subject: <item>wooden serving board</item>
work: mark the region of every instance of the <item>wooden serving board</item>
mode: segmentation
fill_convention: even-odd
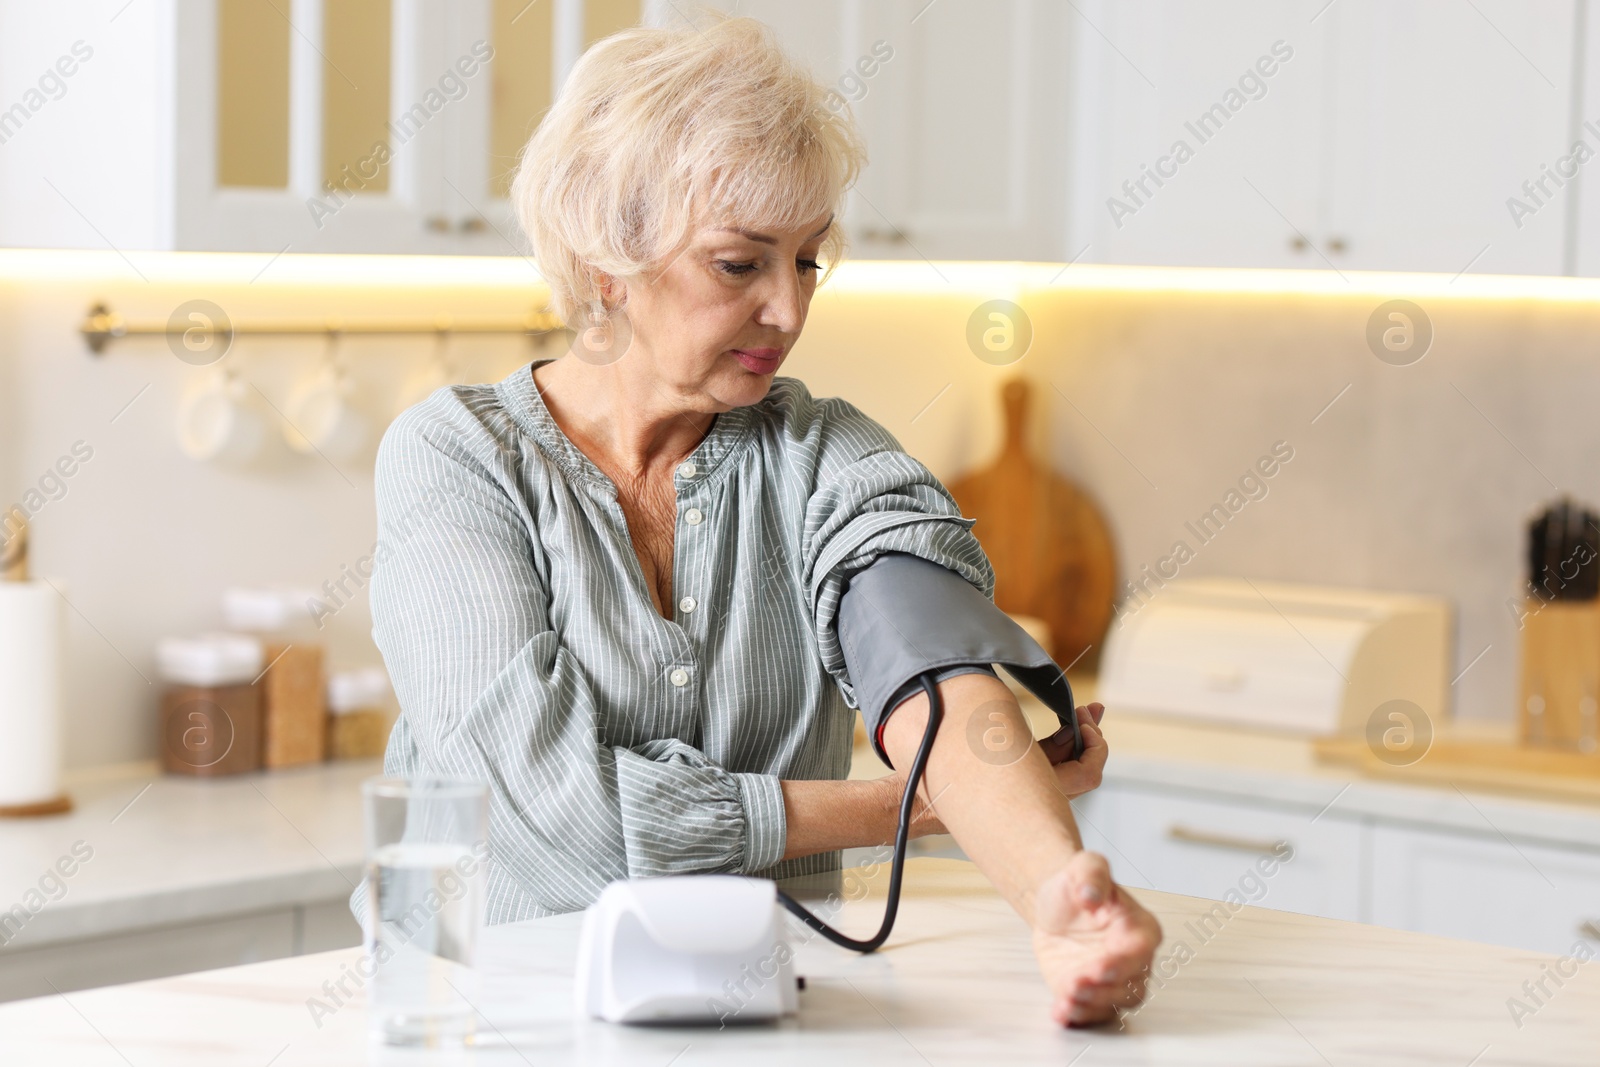
[[[1530,792],[1600,803],[1600,756],[1508,743],[1437,738],[1421,761],[1405,766],[1393,766],[1376,757],[1362,737],[1316,738],[1312,749],[1319,762],[1344,764],[1368,776],[1424,784],[1443,784],[1525,793]]]
[[[1026,381],[1012,380],[1003,387],[1004,443],[994,464],[953,481],[948,486],[965,516],[977,519],[974,531],[996,572],[995,603],[1012,615],[1031,615],[1044,619],[1051,628],[1052,656],[1064,667],[1081,659],[1080,667],[1094,665],[1111,616],[1115,592],[1116,560],[1109,529],[1098,507],[1083,491],[1039,462],[1027,448],[1027,420],[1031,390]]]

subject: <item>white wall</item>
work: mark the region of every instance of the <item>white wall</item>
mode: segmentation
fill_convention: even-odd
[[[413,317],[439,312],[508,318],[544,301],[542,289],[530,269],[494,285],[453,286],[448,265],[411,281],[378,287],[352,256],[336,264],[332,279],[284,282],[275,276],[294,276],[294,260],[255,256],[224,257],[132,255],[148,283],[113,254],[3,253],[0,280],[6,313],[0,332],[0,477],[6,506],[16,500],[81,439],[94,455],[34,517],[34,572],[58,583],[68,599],[67,758],[69,767],[148,757],[157,754],[154,642],[163,635],[197,632],[220,625],[219,594],[228,584],[279,583],[317,587],[370,551],[375,540],[370,453],[335,466],[277,445],[265,462],[237,471],[191,462],[177,448],[174,417],[182,395],[212,372],[177,360],[162,338],[126,339],[102,357],[91,356],[76,332],[91,301],[104,299],[131,319],[164,322],[176,305],[195,296],[214,300],[237,321],[336,314],[347,319]],[[374,420],[386,419],[407,376],[426,367],[434,342],[422,338],[351,340],[343,355]],[[293,384],[314,371],[325,350],[319,341],[240,340],[225,359],[282,410]],[[329,653],[340,663],[377,662],[364,595],[327,622]],[[454,347],[463,380],[495,380],[525,358],[526,342],[467,339]]]

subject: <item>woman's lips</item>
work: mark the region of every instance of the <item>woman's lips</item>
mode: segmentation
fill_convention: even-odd
[[[776,348],[759,348],[744,350],[736,349],[732,351],[736,358],[747,370],[757,374],[769,374],[777,370],[783,359],[783,350]]]

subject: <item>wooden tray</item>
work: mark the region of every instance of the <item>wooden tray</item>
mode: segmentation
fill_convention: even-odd
[[[1438,737],[1421,761],[1405,766],[1390,765],[1377,757],[1362,737],[1332,737],[1313,740],[1313,750],[1318,762],[1348,765],[1369,776],[1422,784],[1437,784],[1523,793],[1529,792],[1600,803],[1600,756],[1503,742]]]

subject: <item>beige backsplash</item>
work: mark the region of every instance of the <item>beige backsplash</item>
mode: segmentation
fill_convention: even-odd
[[[1035,379],[1037,444],[1099,500],[1114,527],[1124,581],[1188,543],[1182,576],[1226,575],[1428,592],[1448,596],[1459,609],[1454,673],[1473,664],[1453,690],[1459,715],[1507,719],[1515,689],[1516,625],[1506,601],[1518,593],[1524,521],[1559,489],[1599,502],[1600,302],[1419,297],[1437,331],[1430,353],[1412,367],[1385,365],[1367,349],[1363,332],[1379,297],[1338,291],[1257,293],[1040,286],[1056,269],[909,265],[864,287],[848,263],[815,301],[804,337],[786,368],[820,395],[844,395],[875,417],[943,478],[982,462],[998,444],[997,385],[1012,373]],[[181,394],[201,372],[176,360],[159,339],[119,342],[104,359],[88,356],[76,330],[89,303],[102,298],[127,315],[162,320],[184,299],[216,299],[237,320],[333,313],[348,317],[517,314],[543,298],[535,274],[519,259],[489,269],[444,262],[397,271],[390,261],[348,256],[332,277],[311,280],[291,255],[250,281],[270,257],[135,257],[148,283],[113,253],[0,254],[0,501],[14,501],[79,440],[95,452],[33,520],[36,571],[60,581],[74,608],[69,612],[68,765],[148,758],[155,753],[153,639],[216,626],[222,586],[263,581],[319,586],[373,546],[370,454],[336,470],[314,457],[284,456],[243,474],[197,464],[178,453],[172,420]],[[1022,300],[1034,323],[1033,347],[1015,367],[991,367],[966,348],[966,319],[980,302],[1000,296]],[[384,415],[401,380],[431,358],[429,339],[351,341],[343,353],[376,414]],[[229,358],[276,403],[323,355],[316,341],[241,341]],[[1189,527],[1281,441],[1294,453],[1216,536],[1202,544]],[[496,379],[535,354],[525,342],[478,339],[455,346],[464,377]],[[375,662],[364,594],[328,622],[336,661]]]

